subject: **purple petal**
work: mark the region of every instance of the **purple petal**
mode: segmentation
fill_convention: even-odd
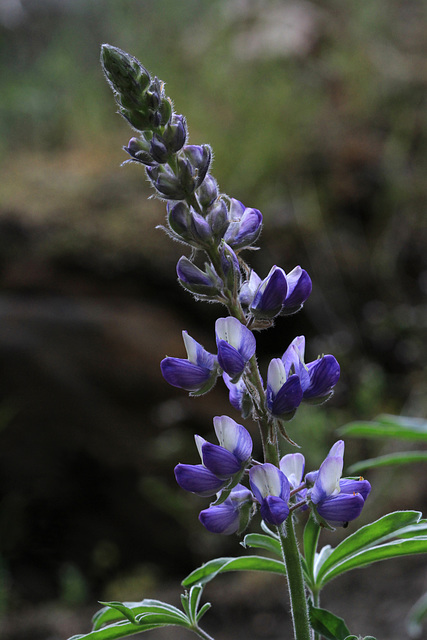
[[[202,457],[203,463],[206,467],[208,469],[218,477],[225,480],[229,478],[241,469],[241,464],[234,454],[221,446],[205,442],[202,446]]]
[[[333,525],[338,526],[343,526],[348,522],[358,517],[362,510],[364,503],[363,495],[355,494],[340,493],[340,494],[325,499],[317,505],[317,511],[320,516]]]
[[[303,395],[299,377],[294,374],[283,385],[274,397],[268,384],[267,386],[267,406],[272,414],[279,417],[290,413],[296,409],[300,405]]]
[[[251,306],[251,310],[255,315],[259,315],[259,313],[266,314],[270,317],[273,317],[279,313],[285,301],[287,293],[287,284],[286,275],[284,271],[278,267],[274,266],[268,275],[258,288]]]
[[[354,493],[359,493],[365,501],[371,490],[371,485],[367,480],[361,479],[354,480],[352,479],[343,479],[339,481],[341,493],[351,494]]]
[[[199,516],[199,520],[207,530],[213,533],[228,535],[236,532],[239,527],[239,509],[234,505],[230,499],[228,499],[220,505],[210,507],[200,512]]]
[[[184,256],[179,259],[176,269],[177,273],[179,279],[186,283],[207,286],[211,287],[215,285],[214,284],[207,274],[200,269]]]
[[[312,290],[312,282],[307,272],[299,266],[296,266],[291,272],[287,274],[287,279],[288,289],[283,311],[293,312],[297,310],[302,306],[309,296]]]
[[[268,524],[277,526],[283,523],[289,514],[289,508],[286,502],[279,497],[269,495],[261,502],[261,515],[263,520]]]
[[[263,463],[265,464],[253,466],[249,471],[249,477],[251,488],[257,500],[261,503],[269,495],[273,495],[279,497],[286,502],[290,499],[290,488],[289,483],[285,475],[276,467],[270,463]]]
[[[251,456],[253,446],[252,439],[247,429],[243,426],[239,424],[229,417],[225,415],[220,417],[216,416],[213,420],[215,432],[219,441],[220,445],[232,453],[240,463],[246,462]]]
[[[328,395],[338,381],[340,376],[340,367],[334,356],[330,355],[326,355],[317,360],[307,364],[309,375],[309,386],[305,387],[303,384],[304,399],[319,398]]]
[[[206,497],[214,495],[224,487],[225,483],[217,477],[210,471],[202,465],[177,464],[174,471],[176,479],[179,485],[185,490],[194,493],[203,497]]]
[[[188,391],[197,391],[208,381],[211,375],[211,371],[207,368],[196,365],[185,359],[167,357],[161,361],[160,365],[162,374],[166,381],[173,386],[184,389]]]
[[[241,374],[245,367],[247,362],[237,350],[225,341],[220,341],[218,344],[218,361],[220,366],[232,379]]]

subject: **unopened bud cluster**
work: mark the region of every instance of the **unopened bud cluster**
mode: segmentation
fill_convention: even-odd
[[[288,272],[275,264],[263,279],[245,263],[240,252],[253,246],[260,236],[263,218],[260,211],[222,193],[211,173],[212,153],[210,145],[189,145],[186,118],[175,113],[170,99],[166,96],[163,83],[149,73],[137,59],[114,47],[103,45],[101,59],[106,77],[113,91],[120,113],[138,133],[124,148],[134,162],[141,163],[158,197],[167,201],[166,231],[174,239],[190,247],[192,255],[180,257],[176,269],[179,283],[196,298],[224,304],[228,313],[215,322],[215,353],[208,351],[184,330],[183,335],[187,358],[166,357],[161,363],[162,375],[168,383],[197,396],[209,392],[221,376],[228,390],[230,403],[244,418],[251,417],[259,424],[264,456],[262,464],[252,458],[253,442],[247,429],[227,416],[216,417],[213,422],[219,445],[195,436],[201,461],[198,465],[178,464],[174,471],[180,487],[204,497],[217,496],[212,505],[200,513],[200,520],[208,530],[219,533],[243,532],[258,504],[264,521],[271,525],[282,525],[291,511],[311,509],[322,524],[342,525],[358,516],[370,489],[369,483],[362,479],[342,480],[344,442],[335,443],[319,470],[304,476],[304,457],[299,453],[286,455],[279,460],[279,437],[283,437],[293,444],[283,425],[293,417],[302,402],[322,403],[331,396],[340,375],[340,366],[333,355],[325,355],[305,363],[305,336],[297,336],[280,357],[272,359],[267,368],[265,385],[257,364],[255,331],[270,327],[276,319],[299,311],[311,293],[312,283],[307,272],[298,265]]]

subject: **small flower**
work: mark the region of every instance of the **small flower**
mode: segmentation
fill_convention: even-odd
[[[161,361],[160,365],[162,374],[166,381],[173,386],[184,389],[191,392],[191,395],[197,395],[208,392],[214,385],[218,374],[218,369],[216,357],[208,352],[195,340],[185,330],[182,333],[188,358],[186,359],[167,357]]]
[[[321,465],[318,472],[306,475],[306,480],[314,481],[313,487],[309,493],[310,500],[317,514],[332,526],[344,526],[359,516],[362,510],[365,500],[369,494],[371,487],[369,481],[363,480],[341,479],[343,464],[344,442],[340,440],[334,444],[327,456]]]
[[[215,328],[218,353],[218,361],[221,367],[231,378],[233,382],[237,381],[251,357],[254,355],[256,348],[256,342],[252,332],[235,318],[230,316],[225,318],[219,318],[216,322]]]
[[[280,358],[274,358],[269,365],[267,375],[267,406],[272,415],[284,419],[288,419],[292,417],[297,407],[300,405],[303,395],[300,379],[298,375],[293,374],[288,377],[285,366]]]
[[[229,535],[238,531],[242,531],[246,527],[249,520],[253,499],[252,493],[241,484],[237,484],[232,490],[228,498],[222,503],[218,505],[214,505],[200,512],[199,519],[208,531],[220,534]]]
[[[253,466],[249,471],[251,489],[261,506],[261,515],[263,519],[267,524],[278,525],[282,524],[289,514],[289,509],[288,504],[290,497],[290,487],[289,482],[283,472],[273,465],[269,463]]]
[[[287,377],[291,373],[298,375],[303,393],[303,400],[309,401],[315,403],[324,402],[332,396],[334,387],[338,381],[340,376],[340,367],[335,357],[331,355],[327,355],[320,357],[316,360],[307,364],[304,363],[305,340],[304,336],[296,337],[283,355],[282,359]]]
[[[205,296],[211,298],[218,296],[222,288],[222,282],[209,264],[205,264],[205,272],[200,269],[186,257],[182,256],[178,261],[176,269],[180,284],[186,289],[197,296]]]
[[[224,238],[225,242],[231,246],[236,250],[249,246],[257,240],[261,231],[262,223],[262,215],[259,210],[251,208],[247,208],[238,200],[231,198],[229,209],[229,225],[225,233]]]
[[[267,277],[259,284],[250,307],[250,312],[257,318],[273,318],[281,312],[286,299],[288,286],[285,272],[277,266],[273,266],[270,271]]]
[[[196,441],[204,466],[221,479],[226,480],[235,474],[243,470],[247,465],[251,456],[253,445],[251,437],[246,428],[236,422],[231,418],[225,415],[220,417],[215,417],[213,421],[215,431],[220,445],[211,444],[199,436],[196,436]]]
[[[249,278],[240,289],[239,297],[240,303],[247,307],[256,318],[272,318],[278,315],[289,315],[298,311],[311,293],[312,285],[311,280],[306,271],[299,266],[295,267],[289,274],[277,266],[273,266],[267,277],[263,280],[252,270]]]

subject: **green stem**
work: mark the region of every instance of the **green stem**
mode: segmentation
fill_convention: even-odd
[[[294,634],[294,640],[311,640],[311,634],[309,622],[308,610],[302,569],[298,547],[293,522],[291,514],[286,520],[283,526],[278,528],[284,561],[287,573],[287,578],[293,622]]]
[[[201,638],[204,640],[214,640],[214,638],[201,629],[201,628],[197,626],[190,629],[193,631]]]

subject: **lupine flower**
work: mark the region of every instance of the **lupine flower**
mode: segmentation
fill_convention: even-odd
[[[230,316],[225,318],[219,318],[216,322],[215,328],[218,353],[218,361],[221,367],[231,378],[234,383],[243,372],[246,365],[255,352],[256,348],[256,343],[255,338],[252,332],[235,318]]]
[[[214,428],[220,445],[213,445],[200,436],[195,435],[196,445],[203,464],[196,465],[178,464],[175,468],[175,476],[178,483],[183,489],[204,497],[213,495],[220,491],[236,473],[242,472],[251,457],[253,443],[249,432],[243,427],[227,416],[214,417]]]
[[[276,525],[282,524],[289,514],[289,509],[288,504],[290,497],[290,487],[289,482],[283,472],[273,465],[269,463],[253,466],[249,471],[251,489],[261,506],[261,515],[263,519],[267,524]]]
[[[237,484],[232,490],[226,500],[222,503],[218,505],[213,505],[199,513],[199,520],[209,532],[228,535],[245,529],[249,520],[253,499],[252,493],[241,484]]]
[[[262,221],[262,215],[259,210],[251,208],[247,208],[238,200],[231,198],[229,209],[229,225],[225,233],[224,238],[225,242],[231,246],[236,250],[249,246],[257,240],[261,231]]]
[[[161,361],[160,365],[162,374],[166,381],[173,386],[190,391],[192,395],[205,393],[211,389],[215,384],[218,373],[217,358],[208,352],[184,330],[182,333],[188,358],[184,359],[171,357],[167,357]]]
[[[295,267],[287,276],[285,271],[277,266],[273,266],[267,277],[263,280],[252,270],[248,281],[243,284],[239,296],[240,302],[247,307],[255,317],[264,318],[272,318],[278,315],[288,315],[297,312],[311,293],[312,285],[311,280],[306,271],[299,266]]]
[[[285,474],[289,482],[291,490],[297,489],[303,482],[305,462],[304,456],[300,453],[296,453],[294,454],[287,454],[281,458],[279,465],[280,470]],[[307,492],[308,491],[304,488],[296,494],[299,501],[305,500]],[[300,508],[304,510],[308,507],[304,505]]]
[[[246,428],[236,422],[231,418],[225,415],[220,417],[215,417],[213,421],[215,431],[220,445],[211,444],[199,436],[196,436],[196,441],[203,464],[213,473],[218,477],[225,480],[244,469],[250,459],[253,445],[251,437]]]
[[[341,480],[343,464],[344,442],[340,440],[334,444],[316,474],[308,474],[305,479],[314,480],[313,488],[309,491],[310,500],[319,516],[333,526],[345,526],[348,522],[357,518],[360,514],[366,498],[369,494],[371,486],[367,480]]]
[[[287,372],[285,366],[280,358],[271,359],[268,369],[267,376],[267,391],[266,396],[267,402],[267,406],[271,414],[282,419],[288,419],[292,417],[296,409],[300,405],[303,395],[303,393],[299,376],[295,373],[291,375]]]
[[[323,356],[312,362],[304,364],[305,336],[296,337],[283,355],[282,359],[287,377],[292,373],[298,375],[303,393],[303,399],[312,402],[323,402],[330,398],[333,393],[333,388],[339,379],[340,373],[340,367],[334,356],[330,355]]]
[[[253,315],[258,318],[272,318],[278,315],[281,311],[285,302],[287,293],[287,281],[285,272],[277,266],[273,266],[268,275],[259,285],[250,306],[250,310]]]

